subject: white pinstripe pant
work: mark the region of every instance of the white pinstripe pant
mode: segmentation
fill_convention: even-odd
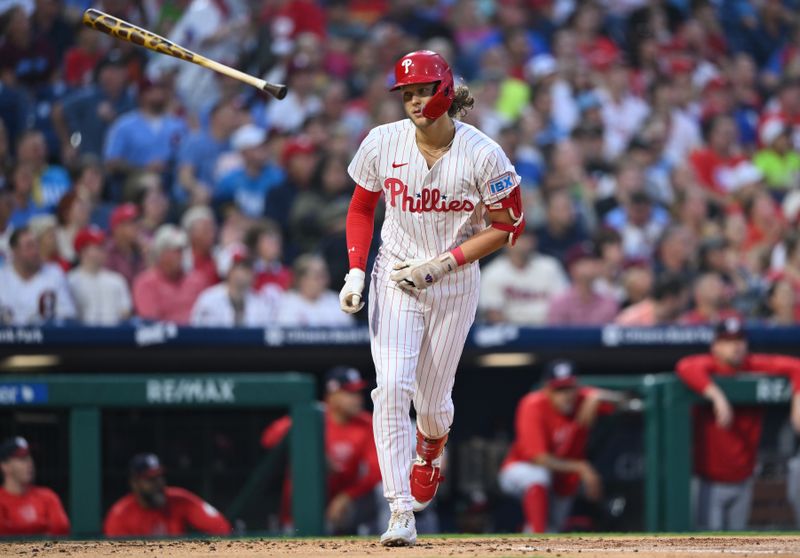
[[[409,294],[401,290],[389,278],[390,264],[383,264],[384,258],[379,257],[373,270],[369,296],[371,349],[377,377],[377,388],[371,393],[374,406],[373,427],[385,495],[392,511],[407,511],[412,509],[409,479],[411,466],[415,456],[415,428],[408,415],[413,400],[419,429],[428,437],[439,438],[448,432],[453,420],[454,410],[451,393],[464,344],[476,313],[479,288],[479,270],[475,263],[446,276],[440,282],[417,294]]]

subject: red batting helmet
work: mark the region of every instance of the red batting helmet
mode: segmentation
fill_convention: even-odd
[[[436,82],[438,85],[434,94],[422,111],[424,117],[435,120],[448,111],[455,97],[453,72],[443,57],[433,51],[422,50],[412,52],[402,57],[395,65],[395,84],[391,90],[395,90],[406,85]]]

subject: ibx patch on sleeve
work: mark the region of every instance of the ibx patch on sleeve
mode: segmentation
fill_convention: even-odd
[[[493,194],[499,193],[513,188],[515,185],[513,173],[510,171],[489,181],[489,191]]]

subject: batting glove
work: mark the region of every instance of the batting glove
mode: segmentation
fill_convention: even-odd
[[[363,308],[362,293],[364,288],[365,274],[363,270],[353,267],[345,277],[345,283],[339,294],[340,306],[343,311],[350,314],[355,314]]]
[[[455,258],[451,252],[447,252],[429,260],[408,260],[394,265],[394,272],[390,274],[390,279],[396,282],[399,288],[408,291],[425,289],[438,281],[448,273],[456,269],[458,265]]]

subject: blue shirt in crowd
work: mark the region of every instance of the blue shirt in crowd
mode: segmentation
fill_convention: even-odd
[[[178,155],[178,166],[191,165],[194,171],[195,178],[210,188],[214,185],[216,180],[215,171],[217,162],[221,154],[229,150],[229,141],[217,141],[208,131],[199,131],[190,135],[181,145]],[[182,201],[186,198],[186,191],[177,183],[173,189],[175,199]]]
[[[270,191],[280,185],[285,180],[285,174],[283,170],[273,165],[266,165],[257,176],[249,176],[244,168],[233,171],[224,177],[216,186],[213,193],[213,201],[220,202],[234,200],[238,208],[248,217],[257,218],[264,215],[266,197]]]
[[[158,118],[148,118],[139,110],[134,110],[121,116],[112,125],[108,132],[104,150],[104,160],[122,159],[131,165],[142,167],[154,162],[165,162],[169,163],[175,160],[182,139],[188,132],[188,127],[182,119],[168,114]]]
[[[63,100],[63,111],[70,134],[80,133],[80,141],[78,151],[82,154],[93,154],[98,156],[102,155],[105,137],[111,123],[101,118],[98,113],[99,106],[105,102],[109,102],[117,116],[135,109],[136,105],[133,96],[126,91],[116,99],[109,98],[99,86],[91,85],[73,92]]]

